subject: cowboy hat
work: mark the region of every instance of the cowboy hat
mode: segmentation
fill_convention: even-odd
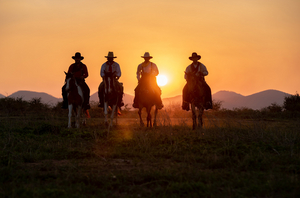
[[[152,58],[154,57],[150,56],[149,52],[145,52],[144,56],[140,56],[143,58]]]
[[[112,52],[108,52],[108,56],[104,56],[107,58],[116,58],[118,57],[114,57],[114,53]]]
[[[198,60],[201,59],[201,56],[199,55],[195,52],[193,52],[191,57],[188,58],[191,60],[194,58],[198,58]]]
[[[76,58],[83,60],[85,58],[81,56],[81,53],[77,52],[76,51],[75,56],[72,56],[73,59],[78,59]]]

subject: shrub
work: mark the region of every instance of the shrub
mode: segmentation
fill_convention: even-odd
[[[300,112],[300,97],[298,93],[294,94],[296,95],[286,96],[284,100],[284,104],[283,106],[286,111],[295,111]]]
[[[213,110],[218,111],[221,109],[222,105],[222,101],[217,101],[213,100],[212,104],[213,106]]]
[[[272,112],[273,113],[277,113],[282,112],[283,108],[283,107],[275,103],[272,103],[271,105],[267,107],[262,109],[262,111]]]

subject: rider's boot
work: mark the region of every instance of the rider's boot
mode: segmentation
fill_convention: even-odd
[[[131,105],[135,108],[139,108],[139,106],[137,102],[137,97],[135,96],[133,105]]]
[[[99,102],[98,107],[99,107],[103,108],[104,106],[104,93],[103,95],[104,89],[104,84],[105,83],[101,82],[98,88],[98,94]]]
[[[185,101],[183,101],[182,104],[182,109],[188,111],[190,110],[189,105],[189,103]]]
[[[65,90],[65,86],[62,88],[62,92],[63,100],[61,108],[64,109],[68,109],[68,106],[67,93]]]
[[[135,108],[139,108],[138,101],[138,93],[136,90],[135,93],[134,102],[132,106]]]
[[[190,110],[189,103],[186,101],[189,101],[188,96],[188,95],[187,91],[188,93],[187,86],[186,84],[183,89],[182,98],[182,102],[183,100],[182,105],[182,109],[188,111]]]
[[[85,109],[87,110],[91,108],[90,105],[91,104],[85,104]]]
[[[68,102],[67,101],[63,101],[61,108],[64,109],[68,109]]]
[[[118,101],[119,101],[118,104],[119,108],[120,108],[125,105],[124,104],[122,97],[123,99],[123,93],[121,94],[119,94]]]
[[[159,95],[158,97],[158,101],[156,106],[158,110],[159,108],[159,110],[163,108],[164,106],[160,97]]]

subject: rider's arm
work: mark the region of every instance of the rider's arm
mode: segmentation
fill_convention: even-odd
[[[73,64],[69,66],[68,73],[71,73],[73,68]]]
[[[137,79],[139,82],[141,75],[140,77],[142,69],[142,64],[141,64],[139,65],[138,66],[136,74]]]
[[[118,63],[113,63],[116,64],[116,74],[117,78],[120,78],[121,76],[121,71],[120,67]]]
[[[152,70],[151,68],[152,75],[157,76],[159,74],[158,67],[157,68],[156,64],[152,63],[151,64]]]
[[[83,78],[87,78],[88,76],[88,71],[86,65],[83,65],[83,69],[82,76]]]
[[[101,67],[100,72],[100,76],[103,78],[105,75],[104,70],[105,72],[105,65],[106,67],[105,62]]]
[[[201,63],[200,65],[201,69],[200,70],[203,76],[207,76],[208,74],[208,73],[207,69],[205,65]]]
[[[184,78],[187,79],[187,75],[190,71],[190,66],[188,66],[185,71],[185,73]]]

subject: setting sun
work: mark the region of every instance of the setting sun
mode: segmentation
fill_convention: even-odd
[[[157,83],[159,86],[163,86],[167,84],[168,80],[166,76],[164,75],[159,75],[156,77]]]

